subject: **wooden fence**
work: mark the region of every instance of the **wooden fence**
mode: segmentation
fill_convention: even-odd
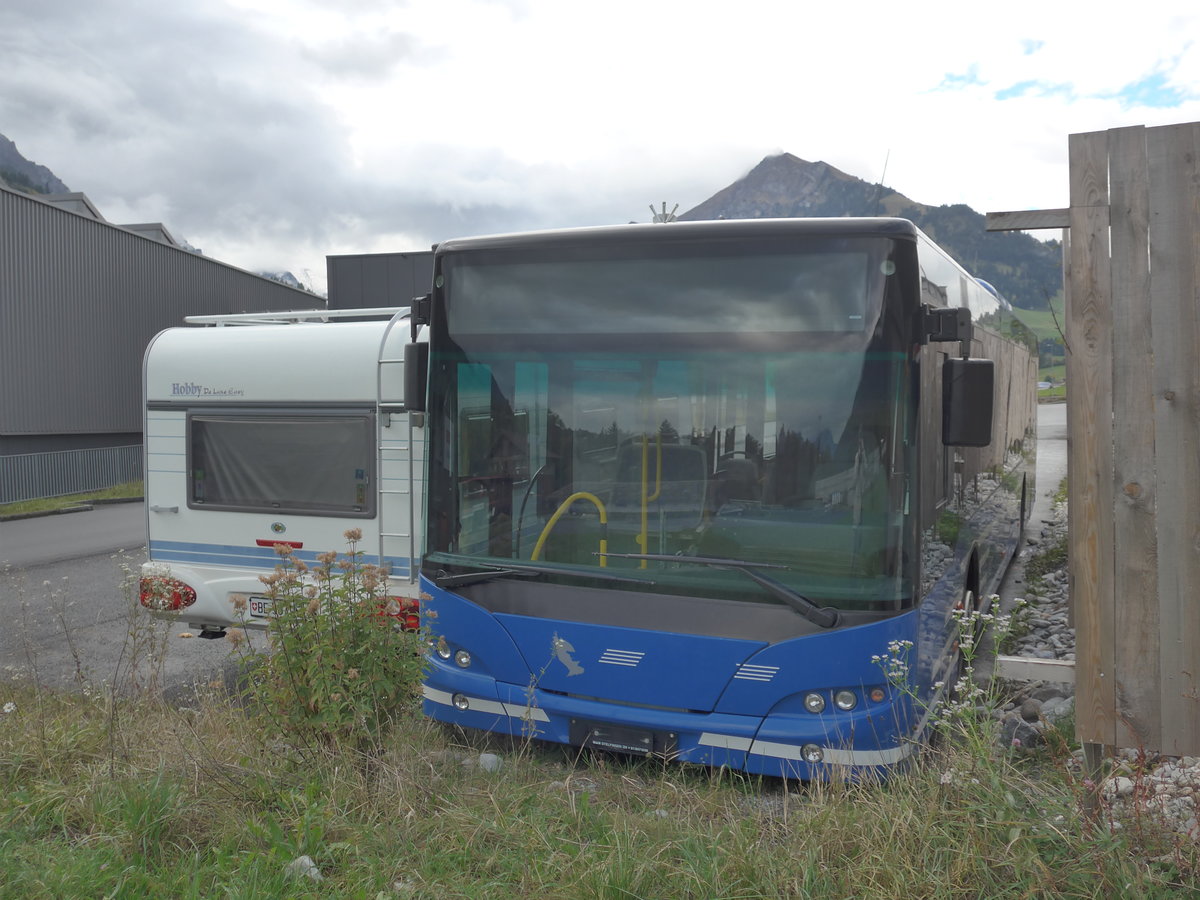
[[[1070,136],[1070,207],[1066,210],[989,214],[989,230],[1064,226],[1069,457],[1069,567],[1076,636],[1076,721],[1078,738],[1087,744],[1139,748],[1175,755],[1200,755],[1200,162],[1200,123],[1150,128],[1132,127]]]

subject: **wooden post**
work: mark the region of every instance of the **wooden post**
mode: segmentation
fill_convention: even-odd
[[[1154,348],[1150,310],[1149,231],[1149,180],[1145,128],[1139,126],[1108,131],[1113,342],[1112,359],[1113,482],[1108,490],[1113,506],[1114,550],[1109,565],[1113,570],[1114,614],[1115,741],[1121,747],[1161,747],[1157,668],[1145,665],[1158,654],[1159,630],[1155,503],[1156,498],[1155,435],[1152,395],[1152,363]]]
[[[1112,746],[1115,742],[1115,705],[1112,492],[1113,465],[1111,287],[1109,270],[1107,134],[1102,132],[1069,136],[1070,168],[1071,287],[1066,313],[1069,456],[1069,512],[1068,563],[1075,609],[1077,669],[1090,675],[1076,679],[1076,729],[1081,742]]]
[[[1200,754],[1200,707],[1196,690],[1200,684],[1200,508],[1200,248],[1200,123],[1147,129],[1150,170],[1150,222],[1151,316],[1154,332],[1153,387],[1158,486],[1157,512],[1161,714],[1166,733],[1160,749],[1168,754]]]
[[[1066,325],[1065,321],[1066,309],[1070,306],[1071,286],[1071,274],[1070,263],[1071,245],[1069,219],[1062,227],[1063,276],[1064,320],[1059,327],[1063,338],[1065,355],[1069,350],[1066,340]],[[1071,629],[1076,629],[1076,619],[1075,602],[1071,575],[1068,567],[1067,601],[1068,613],[1068,624]],[[1069,452],[1070,442],[1070,435],[1068,430],[1067,442],[1068,446],[1068,477],[1067,484],[1069,490],[1070,456]],[[1068,537],[1070,533],[1071,523],[1070,507],[1068,503],[1067,515]],[[1070,388],[1067,384],[1066,394],[1068,405],[1070,400]]]

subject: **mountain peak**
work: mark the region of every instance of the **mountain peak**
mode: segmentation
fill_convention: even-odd
[[[12,141],[0,133],[0,183],[22,192],[33,194],[61,194],[70,193],[70,189],[46,167],[32,162],[23,156]]]
[[[1020,232],[986,232],[984,216],[963,203],[931,208],[881,184],[872,184],[823,162],[811,162],[786,152],[764,157],[749,173],[677,218],[682,221],[716,219],[873,216],[891,216],[909,219],[947,250],[973,274],[992,283],[1014,304],[1031,309],[1046,308],[1047,301],[1061,289],[1061,249],[1057,242],[1043,242]]]
[[[685,221],[718,218],[746,218],[875,215],[877,188],[824,162],[810,162],[787,152],[766,157],[741,179],[678,218]]]

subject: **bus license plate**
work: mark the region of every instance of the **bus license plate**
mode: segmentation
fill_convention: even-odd
[[[251,596],[248,601],[248,609],[251,617],[258,618],[269,618],[274,617],[275,613],[273,600],[271,598],[258,596]]]
[[[570,740],[574,745],[596,749],[645,756],[656,755],[671,756],[676,750],[675,735],[636,728],[578,720],[570,720]]]

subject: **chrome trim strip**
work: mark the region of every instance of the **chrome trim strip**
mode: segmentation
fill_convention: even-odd
[[[700,745],[738,751],[746,751],[750,749],[754,739],[737,736],[702,732],[696,742]]]
[[[469,702],[468,711],[476,711],[507,716],[512,718],[542,722],[549,722],[548,714],[539,708],[523,705],[509,704],[465,695]],[[453,706],[451,693],[435,689],[423,684],[422,689],[423,697],[431,702],[447,706]]]
[[[801,745],[787,744],[705,732],[699,736],[698,744],[725,749],[743,751],[762,756],[781,759],[803,761]],[[894,765],[913,753],[917,745],[911,742],[907,742],[897,747],[874,750],[852,750],[822,747],[825,764],[861,766],[875,766]]]
[[[528,705],[520,706],[505,703],[503,706],[506,713],[509,717],[525,720],[530,720],[540,722],[550,722],[549,717],[545,711],[537,707]]]
[[[644,652],[619,650],[609,648],[598,659],[598,663],[631,667],[636,667],[640,662],[644,656]]]
[[[779,671],[779,667],[775,666],[767,666],[744,664],[738,664],[737,671],[733,677],[736,680],[750,680],[764,682],[770,682]]]

